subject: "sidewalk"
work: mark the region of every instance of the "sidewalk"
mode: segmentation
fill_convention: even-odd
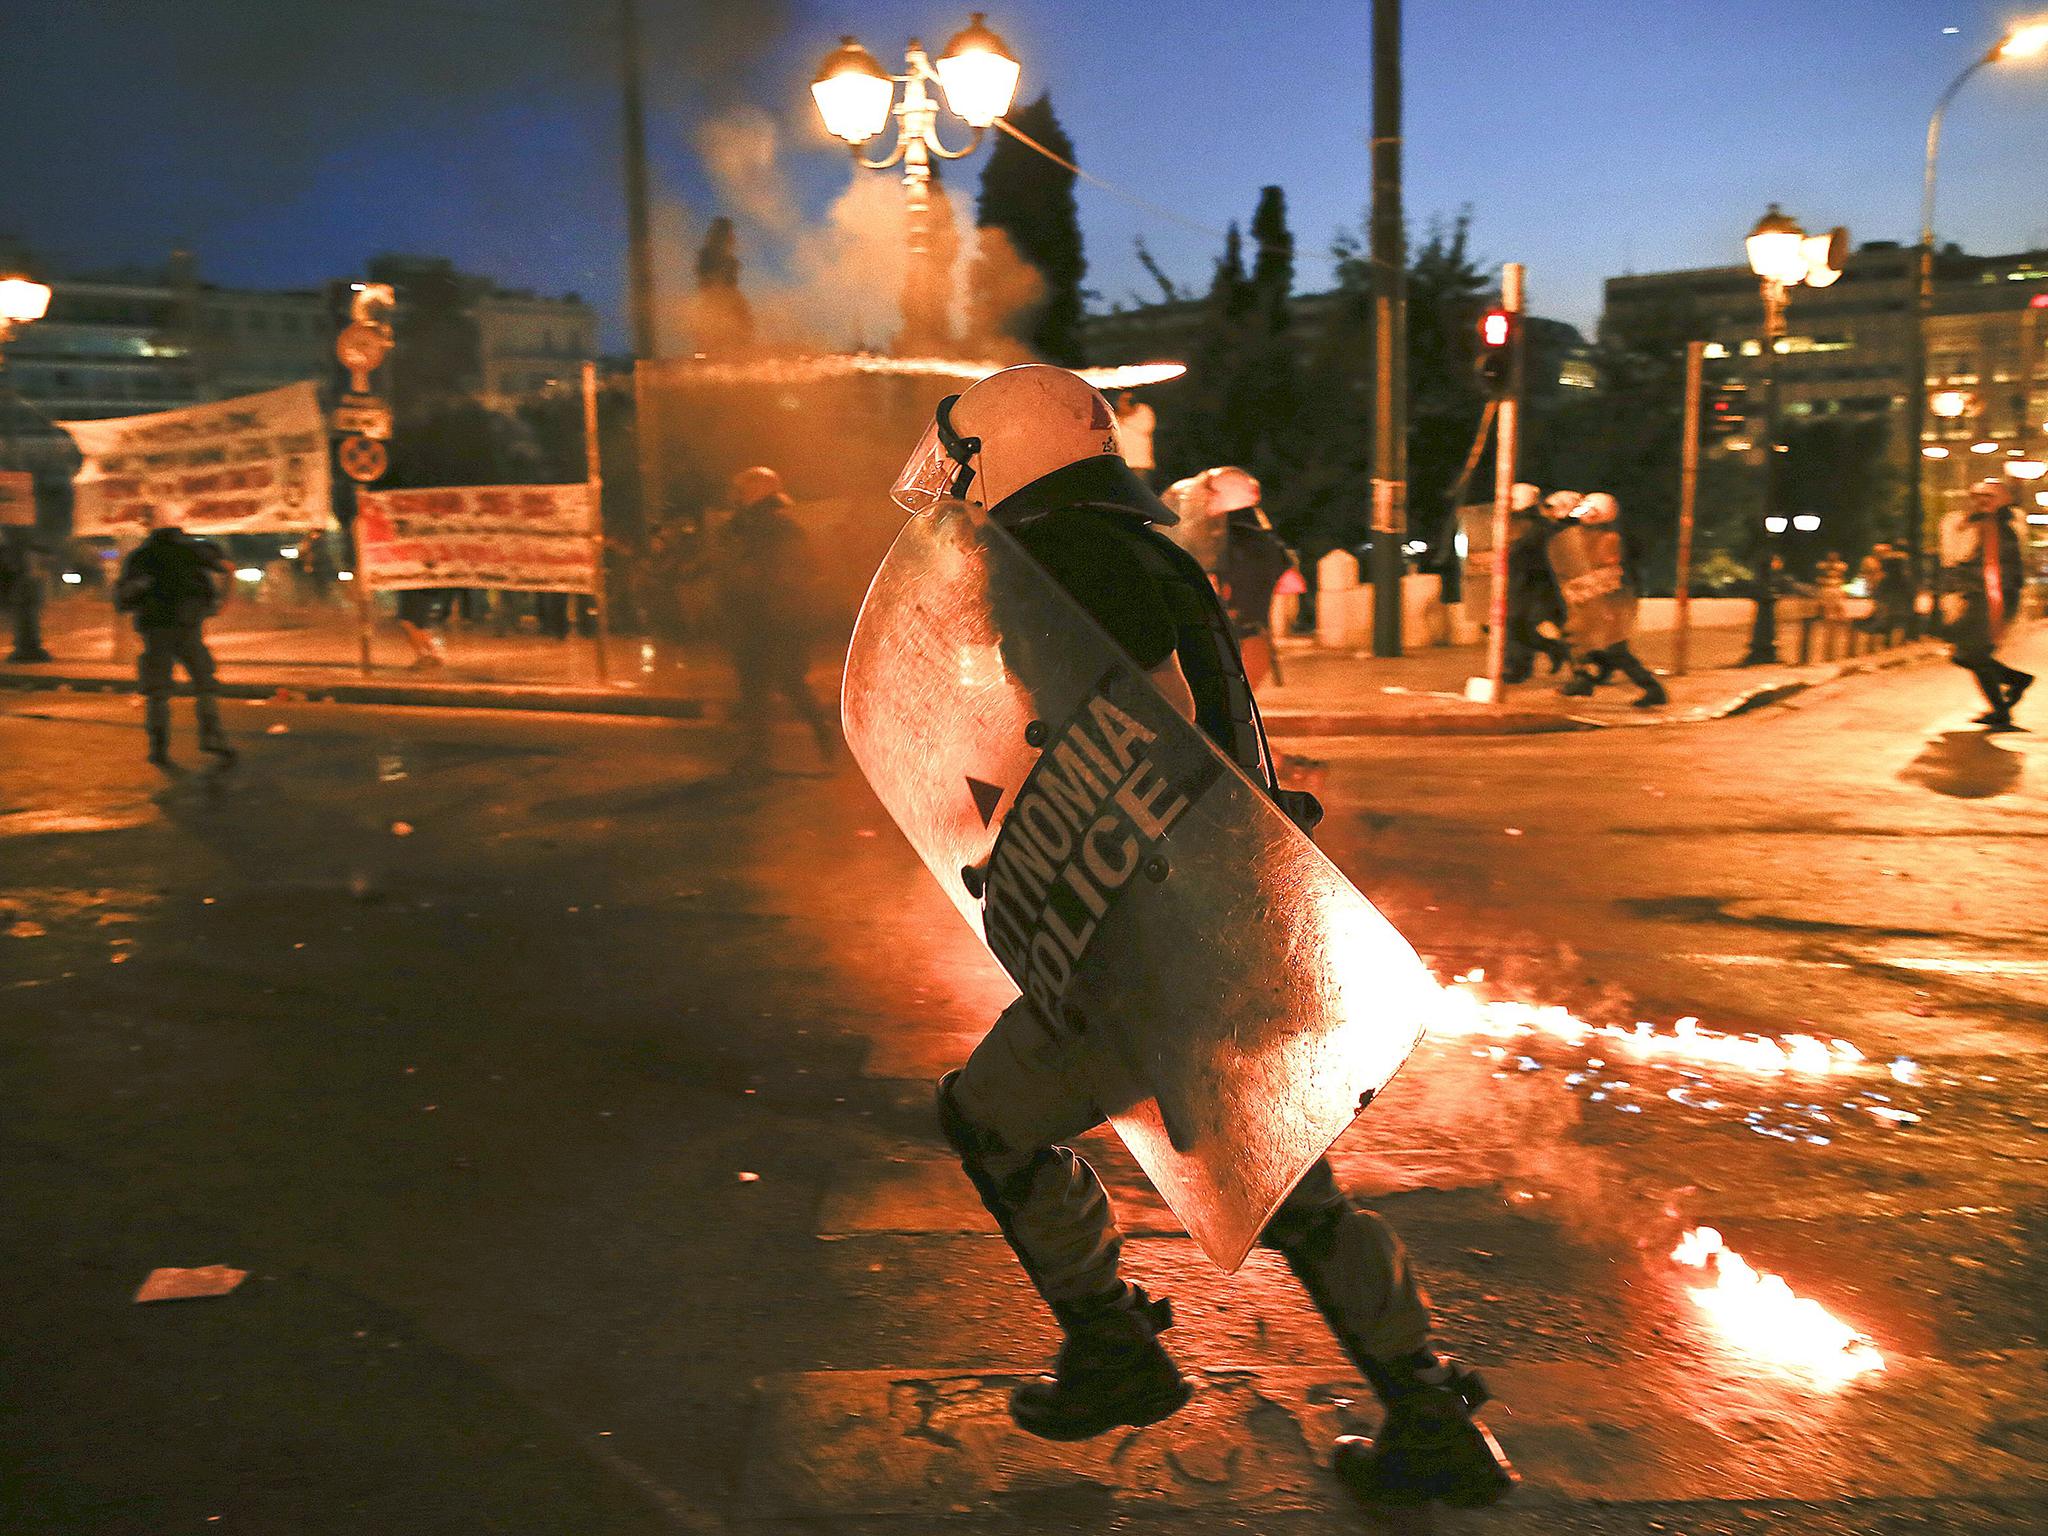
[[[1463,694],[1467,678],[1485,673],[1484,647],[1431,647],[1394,658],[1320,650],[1290,641],[1280,656],[1286,685],[1261,687],[1259,700],[1269,733],[1276,737],[1420,734],[1504,735],[1692,722],[1723,718],[1780,701],[1843,675],[1937,658],[1946,652],[1929,641],[1835,661],[1742,668],[1749,633],[1746,627],[1693,630],[1687,675],[1672,676],[1673,636],[1667,632],[1638,635],[1632,648],[1664,683],[1671,701],[1659,709],[1636,709],[1637,688],[1618,677],[1589,698],[1567,698],[1557,691],[1565,675],[1551,676],[1540,658],[1530,682],[1509,686],[1499,707],[1469,702]],[[1797,631],[1780,632],[1781,654],[1797,647]]]
[[[361,670],[353,611],[348,609],[239,604],[208,626],[225,697],[269,698],[279,694],[346,703],[537,710],[693,719],[725,715],[736,692],[720,650],[707,643],[676,644],[617,634],[608,643],[608,679],[599,682],[593,641],[450,625],[443,666],[416,668],[402,636],[386,621],[373,635],[371,671]],[[1565,699],[1541,662],[1535,680],[1509,689],[1500,707],[1472,703],[1464,697],[1465,681],[1485,668],[1481,647],[1431,647],[1396,658],[1318,650],[1308,641],[1289,641],[1281,653],[1282,684],[1269,679],[1259,693],[1269,732],[1282,738],[1419,734],[1510,735],[1716,719],[1771,703],[1848,672],[1905,664],[1940,652],[1926,643],[1836,662],[1740,668],[1746,629],[1695,630],[1689,676],[1664,678],[1672,702],[1655,711],[1631,708],[1636,689],[1619,680],[1589,699]],[[124,632],[118,660],[110,615],[98,602],[77,598],[46,610],[46,643],[58,660],[35,666],[0,663],[0,688],[134,691],[134,636]],[[1653,669],[1666,674],[1673,659],[1670,634],[1640,636],[1636,650]],[[823,697],[837,695],[839,658],[821,652],[812,685]]]

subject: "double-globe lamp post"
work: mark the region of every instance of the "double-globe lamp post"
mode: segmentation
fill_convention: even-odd
[[[1934,224],[1937,162],[1945,111],[1964,85],[1983,68],[1997,63],[2036,60],[2048,55],[2048,20],[2038,20],[2014,26],[2002,39],[1960,72],[1941,95],[1930,117],[1926,136],[1921,227],[1918,251],[1914,322],[1910,342],[1910,370],[1906,417],[1911,424],[1910,450],[1913,491],[1907,534],[1916,591],[1923,579],[1922,563],[1928,508],[1929,454],[1922,451],[1927,434],[1928,331],[1933,309],[1935,278],[1935,241]],[[1951,417],[1961,414],[1960,408],[1943,412],[1937,402],[1936,415]]]
[[[811,89],[826,130],[849,145],[859,166],[878,171],[903,166],[907,263],[903,294],[903,351],[928,350],[943,338],[944,306],[925,290],[930,243],[931,158],[961,159],[975,151],[988,128],[1012,106],[1021,68],[999,36],[985,24],[983,13],[975,12],[934,63],[918,39],[907,44],[904,74],[892,75],[850,34],[826,56]],[[934,83],[941,89],[946,106],[973,130],[967,145],[957,150],[946,148],[938,134],[939,105],[927,87]],[[892,114],[899,120],[896,145],[884,159],[863,157],[861,148],[882,132]]]
[[[1745,240],[1749,262],[1761,285],[1765,325],[1760,351],[1759,391],[1762,405],[1762,471],[1756,540],[1756,607],[1749,646],[1742,665],[1762,665],[1776,663],[1776,581],[1772,566],[1774,522],[1781,531],[1784,525],[1775,512],[1780,430],[1776,378],[1779,344],[1785,334],[1785,308],[1793,286],[1827,287],[1839,279],[1847,257],[1848,233],[1839,226],[1826,234],[1810,235],[1774,203]]]

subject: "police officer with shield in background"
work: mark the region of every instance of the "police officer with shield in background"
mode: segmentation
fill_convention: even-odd
[[[1067,370],[1036,364],[1006,369],[945,400],[895,488],[899,505],[918,513],[949,497],[992,522],[1067,593],[1184,719],[1192,721],[1304,830],[1322,815],[1312,797],[1278,790],[1231,616],[1198,562],[1156,530],[1175,516],[1126,466],[1108,401]],[[1025,1431],[1054,1440],[1078,1440],[1173,1415],[1193,1390],[1159,1340],[1172,1311],[1119,1274],[1120,1235],[1102,1182],[1066,1144],[1113,1113],[1086,1089],[1088,1038],[1117,1032],[1102,1022],[1060,1031],[1021,997],[938,1089],[939,1123],[973,1184],[1064,1333],[1053,1374],[1015,1388],[1010,1412]],[[1487,1396],[1479,1378],[1431,1349],[1429,1309],[1398,1238],[1377,1216],[1354,1205],[1338,1187],[1326,1157],[1317,1157],[1263,1229],[1386,1407],[1378,1436],[1339,1440],[1335,1470],[1358,1495],[1379,1502],[1489,1504],[1508,1492],[1514,1477],[1497,1445],[1472,1415]],[[1060,646],[1062,634],[1005,625],[995,616],[1003,647]],[[967,633],[935,643],[968,645]]]
[[[1548,543],[1549,559],[1567,608],[1566,638],[1573,654],[1574,676],[1560,691],[1569,697],[1589,696],[1613,671],[1620,671],[1643,690],[1633,704],[1639,708],[1658,707],[1669,701],[1663,685],[1629,648],[1639,599],[1627,574],[1623,539],[1618,526],[1619,504],[1610,493],[1595,492],[1584,499],[1568,525],[1558,530]]]

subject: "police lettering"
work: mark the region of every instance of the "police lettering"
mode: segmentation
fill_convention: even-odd
[[[1058,1020],[1057,1005],[1100,925],[1145,860],[1190,807],[1190,794],[1174,784],[1147,750],[1159,740],[1156,733],[1099,692],[1089,700],[1034,767],[1005,821],[992,854],[984,896],[985,932],[998,959],[1047,1018]]]

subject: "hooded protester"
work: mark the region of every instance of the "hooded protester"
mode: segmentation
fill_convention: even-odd
[[[152,513],[152,533],[125,559],[114,591],[118,608],[130,614],[142,642],[137,674],[145,699],[149,763],[169,767],[170,700],[175,666],[183,667],[194,689],[200,749],[231,764],[238,755],[225,738],[217,701],[215,664],[203,638],[203,622],[218,610],[231,569],[220,547],[186,533],[159,510]]]
[[[1529,680],[1535,655],[1541,654],[1548,658],[1551,674],[1561,670],[1569,659],[1569,649],[1561,637],[1565,616],[1563,602],[1548,559],[1548,542],[1556,528],[1536,485],[1525,482],[1515,484],[1510,491],[1510,534],[1505,566],[1508,585],[1504,680],[1513,684]],[[1560,493],[1576,503],[1576,493]]]
[[[2035,678],[1998,660],[1994,654],[2018,608],[2022,589],[2022,556],[2010,489],[2003,480],[1987,478],[1970,487],[1970,508],[1945,514],[1940,529],[1940,612],[1943,636],[1951,643],[1953,663],[1971,672],[1990,708],[1975,721],[1997,729],[2012,727],[2012,710]]]
[[[1125,464],[1109,403],[1073,373],[1043,364],[1004,369],[945,401],[895,486],[895,500],[916,514],[952,500],[996,525],[1086,613],[1177,714],[1193,723],[1297,824],[1312,828],[1321,807],[1277,789],[1232,616],[1198,562],[1156,530],[1175,516]],[[1109,1112],[1084,1085],[1096,1037],[1152,1027],[1141,1019],[1051,1027],[1031,1000],[1020,996],[937,1092],[940,1128],[1065,1336],[1052,1374],[1014,1389],[1011,1415],[1029,1433],[1065,1442],[1166,1418],[1188,1402],[1192,1389],[1160,1342],[1172,1311],[1119,1274],[1120,1238],[1106,1192],[1093,1169],[1064,1144],[1101,1123]],[[1378,1217],[1351,1204],[1319,1156],[1264,1227],[1263,1242],[1279,1249],[1387,1408],[1379,1436],[1338,1441],[1337,1474],[1366,1498],[1491,1503],[1510,1489],[1514,1474],[1472,1414],[1487,1394],[1475,1375],[1439,1357],[1430,1346],[1430,1313],[1399,1240]],[[990,592],[990,621],[1009,670],[1056,673],[1077,639],[1050,631],[1028,593]]]
[[[1629,648],[1639,599],[1627,575],[1617,500],[1609,493],[1595,492],[1583,499],[1569,525],[1557,531],[1547,550],[1566,608],[1566,635],[1574,665],[1574,676],[1561,691],[1569,697],[1591,696],[1599,681],[1612,671],[1621,671],[1643,691],[1633,704],[1640,708],[1656,707],[1669,701],[1665,688]]]

